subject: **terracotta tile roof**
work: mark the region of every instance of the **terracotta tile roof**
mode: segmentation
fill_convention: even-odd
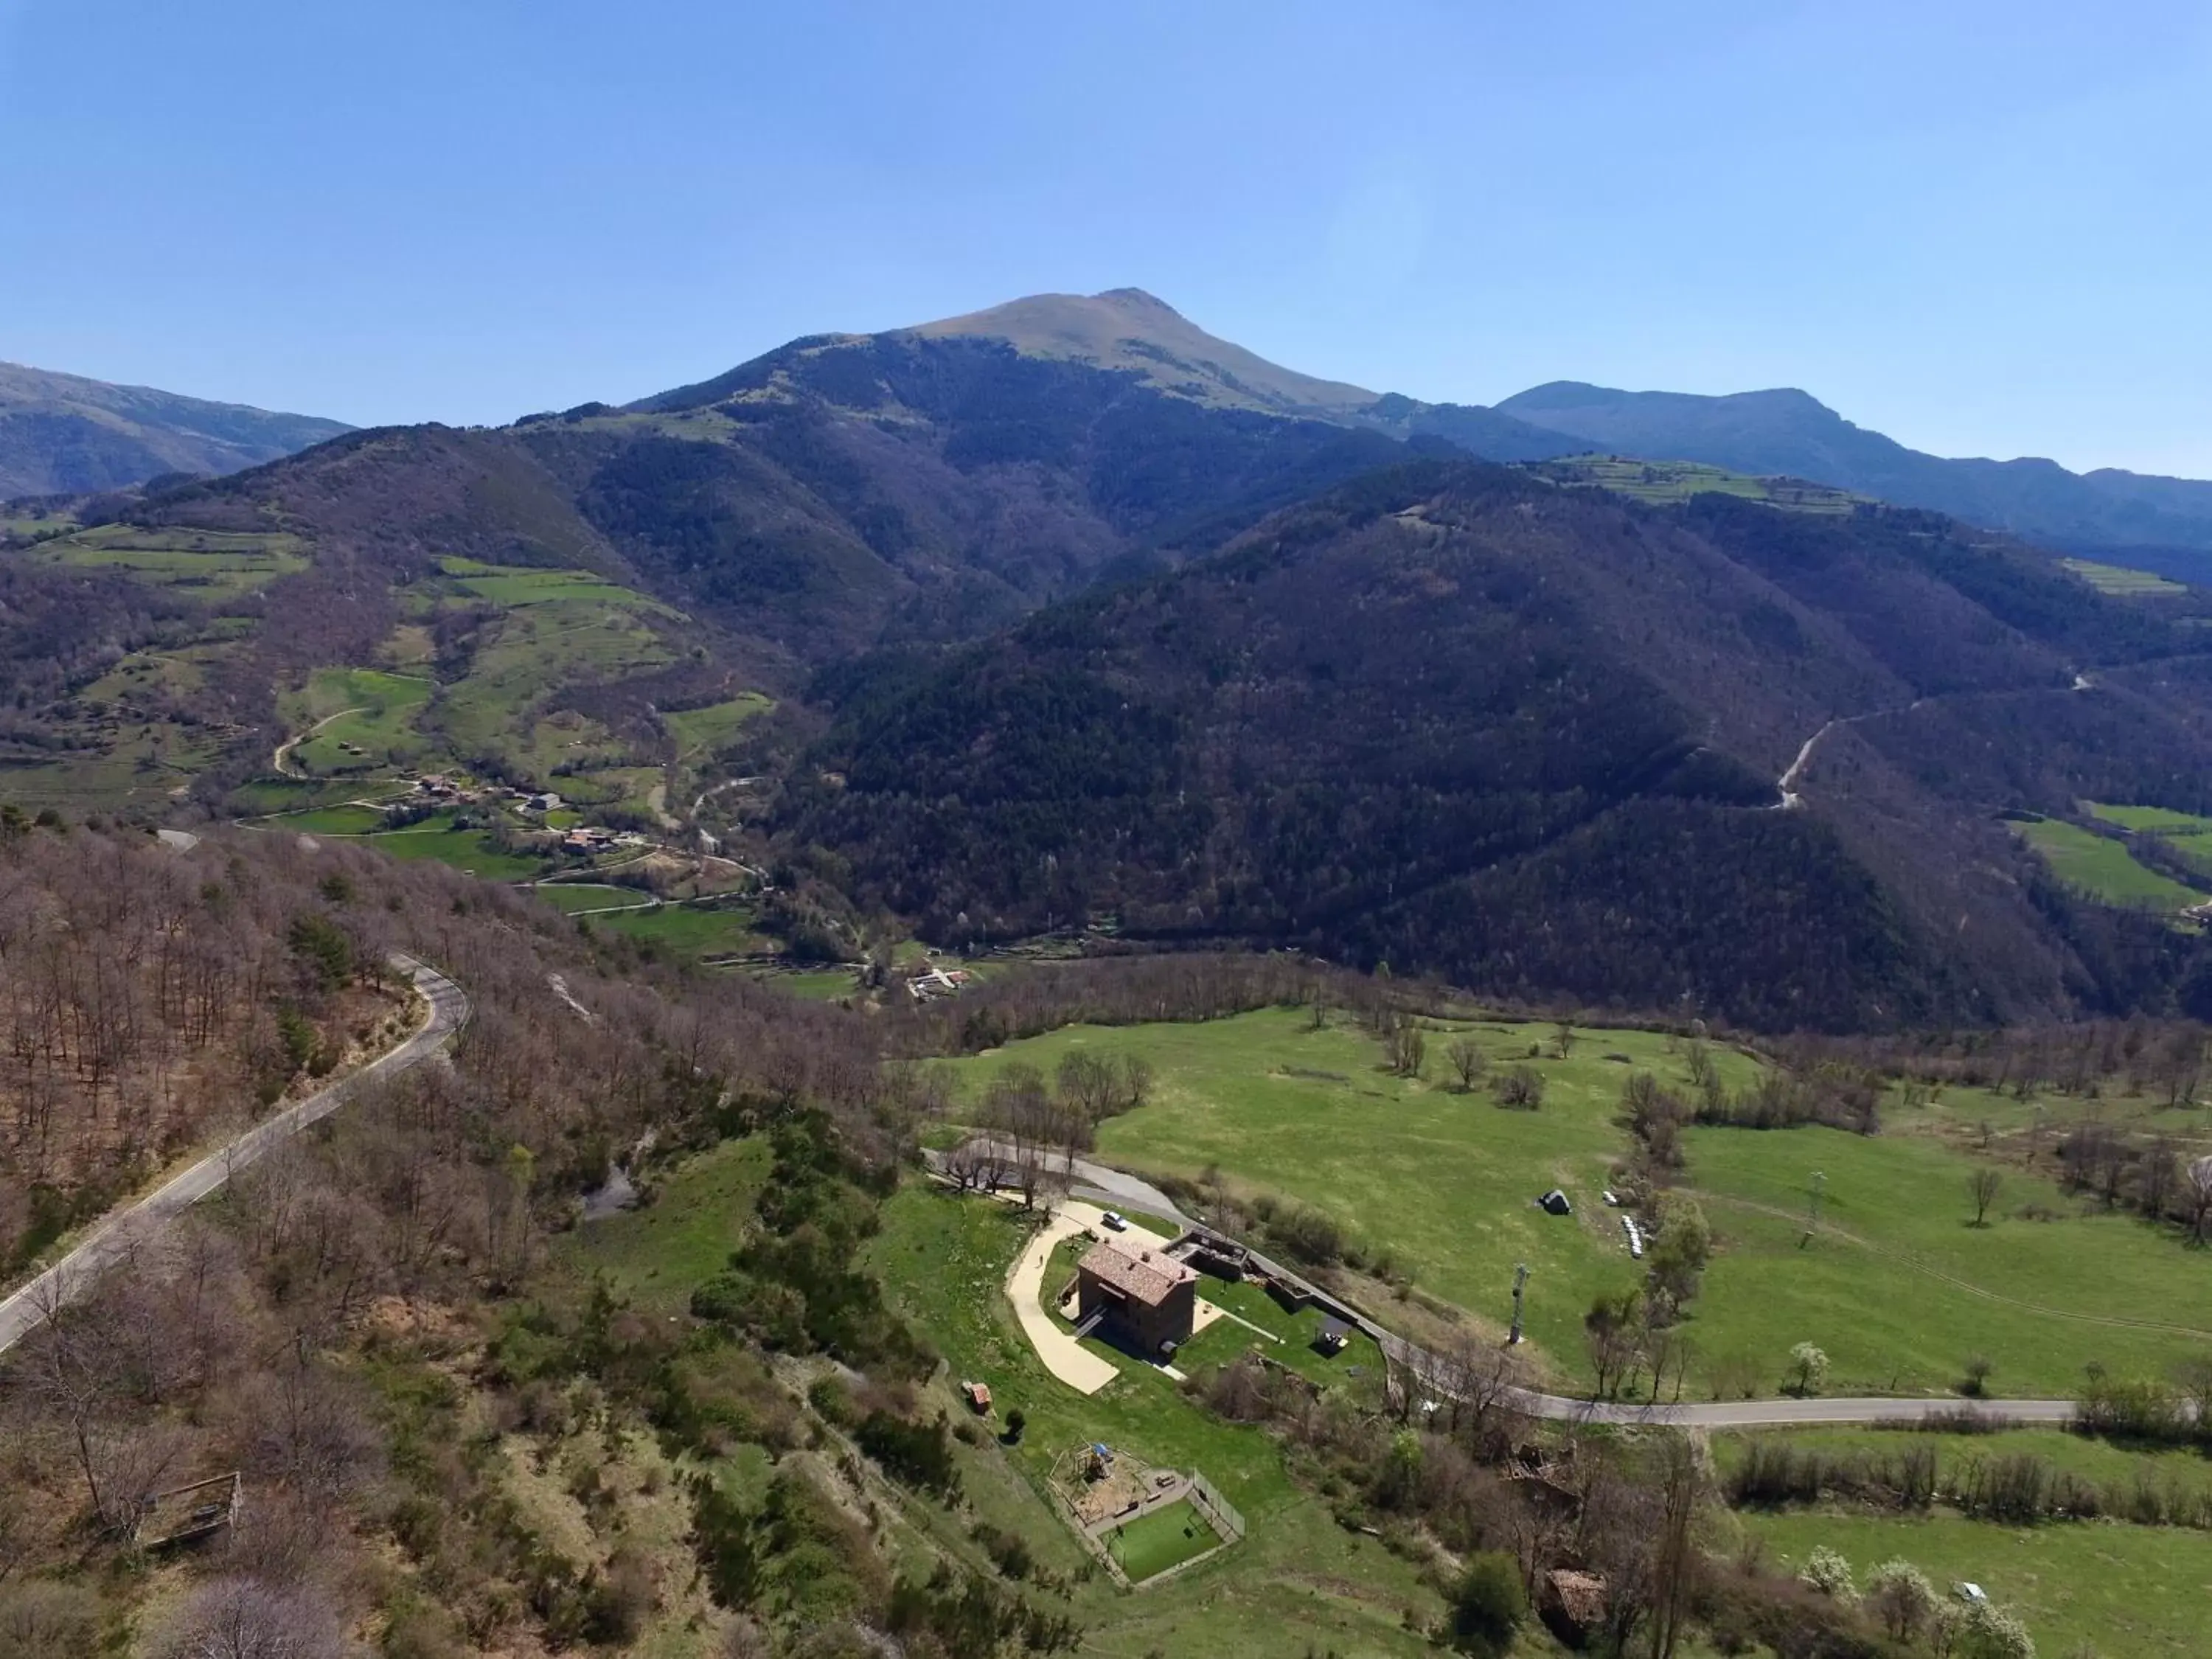
[[[1162,1304],[1178,1285],[1194,1281],[1198,1274],[1193,1269],[1152,1249],[1125,1249],[1108,1242],[1093,1245],[1078,1262],[1079,1273],[1088,1274],[1146,1306]]]

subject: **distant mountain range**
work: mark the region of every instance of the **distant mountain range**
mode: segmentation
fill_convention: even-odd
[[[1945,459],[1918,452],[1853,424],[1802,391],[1781,389],[1718,396],[1626,392],[1568,381],[1537,386],[1492,407],[1428,403],[1297,374],[1206,333],[1150,294],[1127,288],[1092,296],[1040,295],[909,331],[924,337],[975,337],[1004,339],[1026,356],[1065,359],[1133,374],[1157,389],[1197,402],[1377,429],[1396,437],[1436,436],[1492,461],[1528,461],[1597,450],[1644,459],[1701,462],[1754,475],[1800,477],[1900,505],[1923,507],[2083,554],[2116,556],[2183,580],[2212,584],[2212,483],[2104,470],[2077,475],[2046,459]]]
[[[0,362],[0,499],[29,495],[82,494],[130,487],[171,473],[222,474],[297,452],[351,429],[339,422],[199,399],[146,387],[122,386]]]
[[[2171,551],[2189,555],[2172,574],[2200,582],[2212,577],[2212,483],[2105,469],[2078,475],[2047,459],[1944,459],[1918,452],[1852,423],[1801,390],[1781,389],[1711,397],[1665,392],[1631,392],[1570,382],[1555,382],[1520,393],[1497,406],[1502,413],[1608,450],[1648,459],[1701,461],[1754,474],[1801,477],[1900,505],[1923,507],[2075,551],[2138,550],[2133,562],[2166,570]]]
[[[1304,374],[1210,334],[1152,294],[1127,287],[1091,295],[1036,295],[969,314],[875,335],[823,335],[797,341],[714,380],[642,401],[640,413],[705,406],[756,380],[815,382],[885,351],[911,356],[926,343],[1001,341],[1024,359],[1080,364],[1204,409],[1371,431],[1401,441],[1437,440],[1491,461],[1529,462],[1598,452],[1644,459],[1703,463],[1753,476],[1800,478],[1902,506],[1925,507],[2063,550],[2212,586],[2212,483],[2105,469],[2078,475],[2047,459],[1947,459],[1917,451],[1852,423],[1802,390],[1774,389],[1717,396],[1625,391],[1563,380],[1532,388],[1492,406],[1430,403]],[[337,422],[203,400],[0,363],[0,497],[124,489],[171,472],[222,474],[295,453],[350,429]]]

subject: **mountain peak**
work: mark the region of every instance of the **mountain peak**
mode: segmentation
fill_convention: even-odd
[[[1073,362],[1134,374],[1156,389],[1206,404],[1340,420],[1376,402],[1376,395],[1358,386],[1317,379],[1283,368],[1199,327],[1171,306],[1143,289],[1124,286],[1089,295],[1051,293],[1026,296],[982,311],[921,325],[899,331],[926,338],[975,337],[1004,340],[1024,355]]]

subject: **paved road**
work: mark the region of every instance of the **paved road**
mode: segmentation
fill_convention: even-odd
[[[1522,1413],[1550,1420],[1715,1429],[1910,1421],[1953,1414],[1967,1408],[2007,1422],[2027,1424],[2063,1423],[2075,1416],[2074,1402],[2064,1400],[1989,1400],[1969,1401],[1954,1397],[1822,1397],[1650,1405],[1597,1401],[1516,1389],[1504,1391],[1504,1401]],[[1076,1158],[1069,1165],[1073,1195],[1149,1213],[1186,1227],[1194,1225],[1158,1188],[1133,1175],[1088,1159]],[[1449,1370],[1426,1351],[1363,1316],[1357,1320],[1394,1363],[1419,1375],[1449,1375]],[[1255,1253],[1254,1259],[1264,1270],[1298,1283],[1296,1272]],[[1011,1147],[986,1140],[984,1147],[1011,1166]],[[933,1167],[942,1159],[931,1154]]]
[[[1054,1164],[1054,1172],[1071,1177],[1070,1194],[1107,1208],[1133,1210],[1153,1215],[1186,1230],[1198,1224],[1182,1214],[1166,1194],[1140,1177],[1091,1160],[1076,1157],[1063,1168]],[[1015,1150],[1009,1144],[982,1138],[969,1144],[989,1154],[1004,1166],[999,1185],[1014,1185]],[[942,1170],[944,1154],[926,1152],[925,1161],[931,1169]]]
[[[4,1353],[43,1322],[47,1308],[82,1297],[101,1273],[148,1232],[222,1186],[234,1170],[250,1166],[304,1129],[335,1112],[366,1079],[395,1075],[432,1056],[467,1019],[471,1007],[465,994],[442,974],[415,959],[395,951],[391,959],[428,1002],[431,1018],[418,1031],[368,1066],[258,1124],[178,1175],[137,1204],[111,1213],[66,1257],[0,1304],[0,1353]]]

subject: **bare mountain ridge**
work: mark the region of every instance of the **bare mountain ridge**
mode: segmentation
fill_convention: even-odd
[[[336,421],[195,398],[144,386],[118,385],[0,362],[0,497],[86,493],[127,488],[169,473],[222,474],[281,458],[351,430]]]

